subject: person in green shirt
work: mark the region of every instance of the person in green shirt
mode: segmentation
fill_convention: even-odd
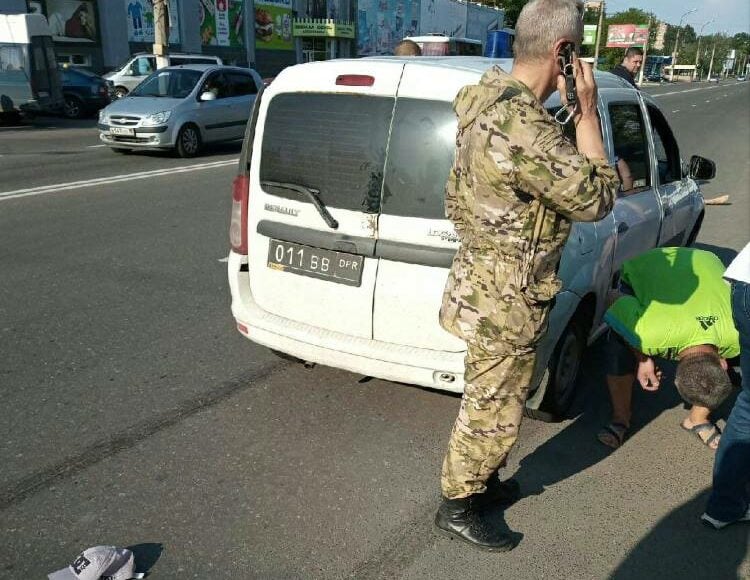
[[[710,252],[689,248],[670,247],[654,249],[624,263],[621,271],[622,295],[610,306],[604,318],[610,329],[607,341],[607,380],[612,406],[612,421],[598,433],[598,440],[615,449],[622,444],[630,427],[632,390],[635,379],[646,391],[657,391],[661,382],[661,373],[653,362],[655,357],[678,361],[675,382],[678,392],[693,407],[680,425],[693,433],[708,447],[716,450],[720,437],[719,428],[709,419],[711,411],[718,407],[731,392],[732,386],[728,376],[726,359],[738,356],[740,351],[739,336],[733,324],[729,284],[722,278],[725,269],[719,258]]]

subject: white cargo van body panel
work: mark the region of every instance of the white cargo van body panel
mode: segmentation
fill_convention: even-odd
[[[322,63],[318,66],[291,67],[284,70],[265,91],[259,115],[250,176],[249,215],[248,225],[250,286],[255,302],[267,312],[323,329],[371,339],[373,298],[378,262],[374,255],[377,232],[377,215],[382,185],[382,172],[395,97],[403,66],[358,60]],[[318,190],[321,201],[339,225],[334,229],[328,225],[309,197],[278,184],[301,186]],[[340,75],[370,75],[373,79],[371,87],[336,84]]]
[[[454,153],[457,121],[451,104],[461,87],[479,82],[482,73],[474,70],[452,70],[442,76],[440,83],[434,83],[434,67],[427,64],[406,64],[399,90],[386,167],[383,203],[378,228],[378,256],[380,260],[376,285],[373,318],[373,335],[376,340],[434,350],[456,352],[466,350],[465,342],[441,329],[438,319],[443,290],[453,256],[460,244],[452,224],[444,215],[444,188]]]

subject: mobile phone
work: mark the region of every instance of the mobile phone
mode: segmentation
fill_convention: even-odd
[[[560,73],[564,76],[565,82],[565,90],[567,103],[567,107],[562,107],[555,116],[555,120],[559,123],[564,125],[572,119],[575,111],[577,99],[573,60],[575,55],[575,45],[571,42],[566,42],[561,45],[560,51],[557,56]]]

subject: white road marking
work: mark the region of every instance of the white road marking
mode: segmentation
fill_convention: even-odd
[[[4,200],[68,190],[77,189],[124,182],[141,179],[171,175],[177,173],[183,173],[211,169],[233,165],[237,163],[237,159],[226,160],[160,169],[156,170],[117,175],[113,176],[72,182],[48,185],[9,191],[0,192],[0,201]]]
[[[696,104],[692,104],[691,107],[696,107],[697,105]]]
[[[107,145],[105,144],[101,144],[97,145],[92,145],[86,147],[88,148],[98,148],[107,147]]]
[[[708,103],[712,102],[709,100],[704,101],[707,103]]]
[[[229,259],[229,256],[225,257],[217,260],[219,261],[217,262],[226,263],[227,263]]]
[[[676,113],[680,111],[681,110],[673,110],[672,113]]]
[[[672,91],[664,93],[656,94],[650,95],[655,98],[660,98],[660,97],[678,94],[683,94],[697,91],[717,89],[718,88],[728,89],[737,86],[743,86],[739,83],[735,85],[724,86],[716,85],[707,87],[703,87],[688,89],[680,91]]]

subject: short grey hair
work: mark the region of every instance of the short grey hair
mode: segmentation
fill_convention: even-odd
[[[570,38],[578,46],[582,40],[583,32],[583,3],[579,0],[532,0],[525,5],[521,11],[516,24],[515,38],[513,48],[515,58],[520,61],[531,61],[545,58],[556,41],[562,38]]]

